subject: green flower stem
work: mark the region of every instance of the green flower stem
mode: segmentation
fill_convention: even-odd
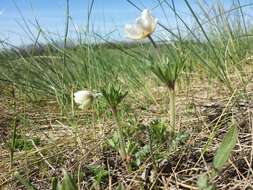
[[[149,139],[150,153],[151,158],[152,162],[155,172],[155,177],[157,177],[158,170],[156,162],[154,153],[153,148],[153,140],[151,128],[149,126],[148,131],[149,135]]]
[[[169,89],[170,106],[170,118],[171,134],[173,135],[175,131],[176,127],[176,112],[175,99],[176,97],[175,92],[175,87],[176,79],[175,77],[173,84],[170,84],[168,85]],[[150,35],[148,37],[155,49],[157,54],[158,59],[160,60],[159,62],[161,62],[161,58],[161,53],[158,46],[157,46],[155,42]]]
[[[152,35],[149,35],[147,36],[150,41],[154,47],[154,48],[158,50],[158,47],[155,42],[151,36]]]
[[[125,142],[123,136],[123,130],[118,117],[118,113],[116,108],[114,106],[112,109],[112,113],[115,121],[118,128],[119,139],[120,149],[120,155],[125,164],[126,170],[127,168],[127,171],[131,172],[132,170],[131,163],[128,162],[127,157]]]
[[[13,106],[14,115],[13,119],[12,132],[12,137],[10,156],[10,168],[11,170],[13,165],[14,159],[15,146],[16,138],[17,122],[16,103],[15,88],[13,86],[12,90]]]
[[[11,170],[13,165],[14,159],[15,146],[16,138],[16,126],[17,128],[16,121],[16,115],[13,120],[13,124],[12,129],[13,127],[12,138],[11,148],[10,159],[10,168]]]
[[[112,109],[112,114],[115,121],[118,129],[119,139],[120,143],[119,141],[120,147],[120,155],[125,162],[127,157],[126,153],[126,149],[125,144],[123,137],[123,130],[120,123],[118,116],[117,110],[114,106]]]
[[[170,100],[169,104],[170,108],[170,123],[171,127],[172,131],[171,129],[172,135],[175,131],[176,127],[176,106],[175,102],[176,104],[175,91],[175,86],[171,87],[169,87],[169,96]]]

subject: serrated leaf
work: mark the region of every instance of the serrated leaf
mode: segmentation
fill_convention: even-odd
[[[230,155],[230,154],[234,147],[235,147],[238,134],[238,131],[236,126],[234,125],[233,124],[225,136],[221,144],[216,153],[213,161],[213,165],[216,170],[220,171],[228,159]]]

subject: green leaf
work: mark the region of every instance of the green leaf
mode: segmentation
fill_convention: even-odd
[[[230,155],[230,154],[234,147],[235,147],[238,134],[238,131],[236,126],[234,125],[233,124],[225,136],[219,148],[216,153],[213,161],[213,165],[216,170],[220,171],[228,159]]]
[[[128,155],[131,155],[136,153],[137,151],[137,146],[134,142],[130,141],[126,144],[126,151]]]
[[[116,189],[119,190],[125,190],[124,186],[121,182],[117,187]]]
[[[103,166],[91,165],[87,167],[89,168],[89,170],[93,173],[94,177],[94,181],[96,185],[98,185],[103,182],[103,181],[109,174],[109,173]]]
[[[76,184],[70,175],[64,170],[63,169],[64,176],[62,184],[62,186],[61,190],[76,190],[78,189]]]
[[[117,132],[114,132],[112,138],[107,140],[108,143],[113,149],[118,150],[119,148],[119,137]]]
[[[107,103],[110,107],[116,107],[121,103],[128,93],[128,92],[123,90],[123,88],[121,88],[121,86],[114,82],[106,86],[102,88],[101,87],[101,92]]]
[[[57,190],[58,180],[58,178],[57,177],[53,177],[52,180],[51,185],[52,183],[52,190]]]
[[[209,178],[207,174],[202,174],[198,179],[197,184],[200,190],[214,190],[215,188],[211,183],[210,185],[210,181]]]
[[[208,187],[209,180],[207,175],[205,174],[203,175],[201,175],[198,179],[197,184],[200,189],[204,189]]]
[[[14,174],[16,178],[17,178],[19,182],[29,190],[37,190],[37,188],[31,184],[31,182],[25,179],[17,172],[14,173],[16,174]]]

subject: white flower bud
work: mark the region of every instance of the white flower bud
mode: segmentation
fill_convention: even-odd
[[[78,91],[74,93],[74,100],[76,104],[78,104],[81,109],[84,109],[82,108],[87,107],[91,105],[95,99],[96,97],[100,95],[100,93],[98,93],[96,94],[90,91],[84,90],[80,91]]]

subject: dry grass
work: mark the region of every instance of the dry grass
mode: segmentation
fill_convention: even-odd
[[[18,101],[18,109],[25,117],[28,124],[18,120],[18,133],[31,140],[35,137],[39,137],[41,141],[39,145],[31,144],[34,146],[29,150],[15,151],[15,163],[11,169],[9,162],[9,150],[6,145],[11,134],[10,127],[13,116],[7,94],[1,94],[0,113],[1,156],[0,161],[0,189],[24,189],[13,176],[14,171],[18,171],[26,178],[30,179],[38,189],[50,189],[50,181],[52,176],[60,176],[62,167],[66,169],[76,176],[80,189],[90,189],[92,182],[92,174],[87,170],[87,165],[102,165],[109,170],[109,175],[103,182],[101,189],[115,189],[119,182],[123,184],[128,189],[154,188],[159,189],[197,189],[196,181],[200,174],[210,169],[214,154],[226,131],[232,116],[236,119],[239,127],[239,136],[236,147],[229,161],[218,177],[214,179],[218,189],[253,189],[253,121],[252,86],[248,85],[248,95],[247,99],[239,96],[239,90],[229,97],[227,93],[219,83],[213,82],[210,88],[206,79],[200,81],[197,75],[192,81],[188,91],[183,88],[178,88],[177,111],[177,126],[191,136],[173,150],[167,153],[166,159],[162,159],[158,164],[158,175],[156,179],[152,179],[152,164],[149,158],[132,172],[126,172],[123,167],[119,155],[114,151],[106,146],[106,141],[110,136],[114,128],[113,122],[105,117],[106,112],[101,115],[100,120],[93,124],[87,124],[87,118],[91,117],[92,113],[78,113],[81,117],[78,123],[78,134],[73,126],[68,126],[68,117],[59,115],[56,106],[52,103],[45,101],[36,106],[26,102]],[[164,87],[152,88],[152,94],[156,101],[151,104],[141,93],[136,97],[146,106],[141,108],[139,103],[133,104],[127,99],[133,113],[128,113],[137,117],[137,122],[146,125],[157,118],[167,122],[168,115],[165,111],[168,102],[160,95],[165,91]],[[146,143],[148,138],[145,133],[137,134],[136,139],[142,139]],[[205,153],[203,151],[213,133],[213,137]],[[165,141],[164,148],[169,149],[170,145]]]

